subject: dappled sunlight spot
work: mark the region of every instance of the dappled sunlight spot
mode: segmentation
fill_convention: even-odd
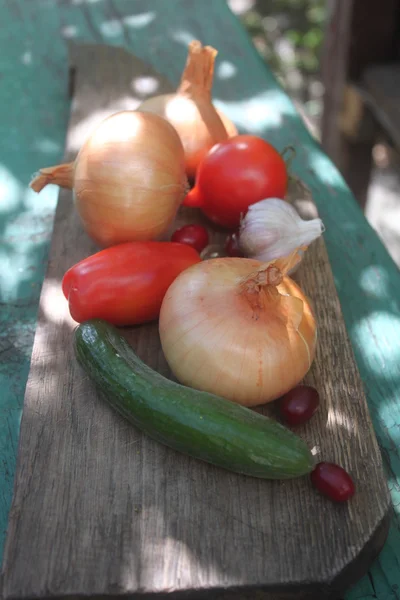
[[[328,409],[327,420],[327,427],[335,429],[335,428],[339,427],[344,429],[348,432],[354,435],[357,434],[357,423],[352,421],[349,417],[349,415],[342,413],[336,408],[331,407]]]
[[[91,147],[102,146],[108,146],[109,144],[129,141],[136,136],[142,127],[142,121],[139,116],[139,113],[123,112],[112,119],[107,120],[98,128],[94,131],[90,139],[90,143]]]
[[[159,87],[159,82],[155,77],[151,76],[140,76],[133,79],[131,85],[132,89],[138,93],[142,95],[149,95],[155,93]]]
[[[186,49],[189,44],[195,39],[196,39],[196,36],[195,36],[189,32],[181,30],[175,31],[172,35],[173,40],[184,45]]]
[[[47,138],[41,138],[43,139],[36,140],[33,145],[33,149],[40,152],[47,153],[57,153],[61,152],[61,145],[52,140]]]
[[[32,274],[36,268],[34,260],[36,247],[44,242],[48,242],[51,235],[51,231],[50,227],[41,232],[31,235],[31,239],[23,240],[16,235],[21,231],[19,227],[15,226],[15,236],[13,235],[14,224],[12,222],[7,226],[4,238],[4,249],[0,253],[0,288],[2,301],[12,302],[17,300],[21,300],[19,292],[21,285],[31,280]]]
[[[177,123],[182,122],[184,123],[188,121],[195,121],[197,116],[197,108],[194,102],[188,102],[186,97],[175,96],[166,104],[165,111],[165,116],[170,120]]]
[[[32,62],[32,53],[29,51],[27,51],[22,54],[21,59],[22,64],[29,66]]]
[[[123,17],[123,21],[127,26],[135,28],[140,28],[145,27],[151,23],[156,17],[156,13],[153,11],[149,11],[144,13],[138,14],[130,15]]]
[[[386,271],[378,265],[370,265],[362,270],[359,277],[360,288],[368,295],[374,297],[383,299],[388,297],[388,289],[389,279]]]
[[[232,63],[228,61],[225,60],[220,62],[216,69],[216,73],[219,78],[223,80],[228,79],[230,79],[236,75],[237,71],[237,67]]]
[[[190,589],[197,586],[202,587],[206,582],[209,587],[221,584],[221,580],[226,574],[216,561],[195,552],[185,539],[179,539],[168,532],[170,516],[162,509],[156,505],[149,506],[144,503],[141,508],[142,532],[142,543],[140,547],[140,556],[132,550],[129,558],[121,570],[121,581],[124,592],[133,592],[139,588],[150,589],[156,592],[171,588],[176,585],[175,558],[179,555],[179,589]],[[242,583],[244,579],[239,575],[229,574],[229,583]],[[192,528],[197,529],[198,525],[194,523]],[[144,540],[152,540],[147,545]]]
[[[94,130],[97,125],[116,111],[108,109],[103,109],[92,112],[87,118],[83,119],[73,127],[69,135],[68,142],[68,147],[74,151],[78,151],[89,136]]]
[[[12,302],[21,299],[21,287],[31,281],[33,272],[38,267],[35,261],[37,248],[49,240],[51,233],[51,221],[47,218],[54,213],[58,192],[56,186],[51,186],[42,193],[39,202],[37,195],[31,190],[20,183],[8,169],[0,164],[0,213],[7,214],[2,240],[2,249],[0,253],[0,288],[2,301]],[[29,235],[24,235],[24,231],[29,231]]]
[[[112,111],[113,113],[121,111],[130,110],[134,110],[138,107],[141,102],[138,97],[130,96],[126,95],[118,99],[113,105],[114,110]]]
[[[367,369],[382,377],[388,378],[400,375],[400,317],[385,311],[373,311],[353,326],[352,331],[352,338],[359,348],[364,362]],[[377,344],[375,338],[379,334],[379,344]]]
[[[274,45],[274,49],[276,54],[284,61],[288,63],[293,63],[296,57],[296,53],[295,48],[292,42],[289,39],[283,38],[278,40]]]
[[[218,98],[215,98],[214,103],[217,108],[221,110],[240,128],[247,130],[247,132],[257,135],[261,135],[265,134],[265,130],[272,127],[276,128],[282,126],[286,117],[291,116],[295,116],[295,109],[292,103],[286,95],[281,90],[269,90],[260,93],[247,100],[235,101],[236,102],[222,101]]]
[[[45,317],[48,322],[60,325],[61,323],[68,326],[72,331],[76,326],[76,322],[69,316],[68,303],[62,291],[61,284],[58,280],[46,279],[43,284],[40,303],[40,307]]]
[[[11,173],[11,172],[2,165],[0,165],[0,214],[3,212],[9,212],[17,208],[20,201],[21,186],[17,180]]]
[[[95,130],[98,125],[108,117],[118,112],[126,110],[130,111],[135,109],[140,105],[140,100],[132,96],[124,96],[119,99],[118,102],[114,102],[112,108],[98,110],[93,112],[87,118],[83,119],[72,128],[69,134],[68,141],[68,147],[71,151],[75,152],[79,151],[83,144]],[[122,131],[120,135],[125,135]]]
[[[338,195],[341,193],[348,193],[348,189],[345,182],[340,174],[338,170],[326,154],[321,151],[315,146],[310,146],[310,150],[308,154],[309,165],[318,175],[319,180],[326,185],[331,186],[330,193],[334,195]],[[354,201],[354,208],[356,208],[356,204]]]
[[[41,191],[40,196],[40,203],[38,200],[38,195],[30,188],[24,189],[22,201],[23,207],[33,216],[41,216],[51,213],[52,215],[56,206],[59,190],[58,186],[54,185],[50,185]]]
[[[120,19],[110,19],[103,22],[100,26],[101,31],[104,35],[109,36],[113,36],[120,35],[123,31],[124,25],[134,28],[141,28],[145,27],[151,23],[156,17],[155,11],[149,11],[149,12],[138,14],[125,16]]]
[[[256,0],[228,0],[228,4],[233,13],[237,15],[242,15],[253,8],[256,4]]]
[[[20,283],[25,277],[23,275],[27,273],[29,266],[28,258],[22,250],[15,249],[15,253],[0,251],[0,288],[2,301],[6,302],[7,301],[11,302],[17,299],[17,292]]]
[[[26,186],[21,184],[8,169],[0,164],[0,213],[10,213],[18,210],[18,214],[14,216],[18,222],[23,216],[23,212],[19,208],[27,209],[31,212],[42,215],[50,210],[54,210],[56,199],[56,190],[55,186],[50,186],[49,190],[45,189],[41,195],[40,203],[38,201],[37,194],[27,186],[29,182],[26,182]],[[12,219],[7,222],[4,231],[4,240],[13,235],[14,221]]]
[[[100,29],[102,34],[106,36],[113,36],[118,35],[123,31],[123,27],[120,21],[116,19],[111,19],[100,24]]]
[[[72,25],[67,25],[61,29],[61,33],[63,37],[68,39],[71,38],[76,37],[78,33],[78,29],[76,26]]]

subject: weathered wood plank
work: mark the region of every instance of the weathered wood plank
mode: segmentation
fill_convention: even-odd
[[[253,597],[258,590],[264,597],[301,598],[333,598],[364,572],[384,542],[388,524],[389,499],[380,456],[356,365],[343,321],[324,242],[315,245],[299,271],[298,278],[313,302],[319,324],[319,345],[315,363],[306,381],[317,385],[322,397],[321,411],[301,433],[320,458],[339,462],[354,475],[359,493],[347,506],[336,506],[314,492],[307,479],[284,482],[266,482],[238,476],[193,460],[161,446],[132,428],[100,401],[74,360],[71,343],[73,326],[59,284],[66,269],[95,249],[82,231],[68,191],[60,194],[47,274],[42,291],[38,324],[22,422],[17,474],[4,561],[4,598],[18,598],[72,595],[110,595],[178,592],[217,597]],[[120,50],[88,48],[74,57],[77,64],[74,99],[68,135],[66,159],[71,159],[97,120],[109,113],[132,105],[130,85],[145,73],[139,62],[132,68],[127,55]],[[134,329],[129,335],[141,358],[167,375],[155,324]],[[161,78],[146,67],[146,77]]]
[[[327,228],[325,239],[346,324],[366,391],[370,409],[387,471],[390,490],[395,508],[400,502],[400,429],[399,383],[400,379],[400,281],[398,270],[378,237],[363,216],[339,173],[308,134],[290,100],[277,83],[267,64],[260,60],[246,33],[229,11],[225,0],[214,0],[202,3],[195,0],[153,0],[151,5],[145,0],[104,0],[100,2],[79,2],[68,0],[52,2],[14,0],[0,6],[0,14],[7,27],[0,37],[0,105],[6,118],[0,121],[0,154],[2,187],[0,219],[2,311],[0,382],[0,482],[0,559],[2,551],[11,496],[21,411],[36,321],[36,313],[53,222],[55,188],[41,194],[40,202],[29,196],[26,189],[32,173],[42,165],[60,163],[68,115],[66,38],[77,37],[81,39],[124,45],[143,59],[154,65],[176,85],[186,53],[184,36],[193,35],[219,49],[214,90],[215,99],[241,127],[266,137],[280,149],[295,143],[297,152],[292,168],[309,185]],[[374,593],[379,599],[400,598],[400,531],[396,507],[388,540],[367,576],[345,597],[354,600],[365,600]]]

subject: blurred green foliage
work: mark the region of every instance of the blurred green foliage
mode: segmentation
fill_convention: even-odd
[[[318,120],[322,110],[322,97],[323,91],[320,79],[320,59],[323,41],[326,16],[326,0],[256,0],[255,5],[241,16],[242,21],[252,38],[254,43],[261,55],[271,68],[283,86],[293,98],[299,101],[312,118]]]

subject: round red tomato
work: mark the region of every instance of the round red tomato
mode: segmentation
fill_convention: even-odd
[[[187,206],[199,206],[209,219],[219,225],[229,228],[235,228],[239,226],[241,217],[245,215],[249,206],[266,198],[284,198],[287,190],[288,179],[285,161],[275,148],[260,137],[249,135],[237,135],[214,146],[201,162],[198,168],[195,187],[189,192],[184,202]]]

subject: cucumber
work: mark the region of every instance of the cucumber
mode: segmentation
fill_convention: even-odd
[[[313,467],[313,458],[306,444],[291,431],[275,421],[249,409],[212,394],[195,390],[173,382],[156,372],[141,361],[115,327],[101,320],[96,319],[80,324],[74,332],[74,349],[78,361],[108,403],[134,425],[154,439],[176,450],[196,458],[240,474],[267,479],[285,479],[302,476],[310,472]]]

